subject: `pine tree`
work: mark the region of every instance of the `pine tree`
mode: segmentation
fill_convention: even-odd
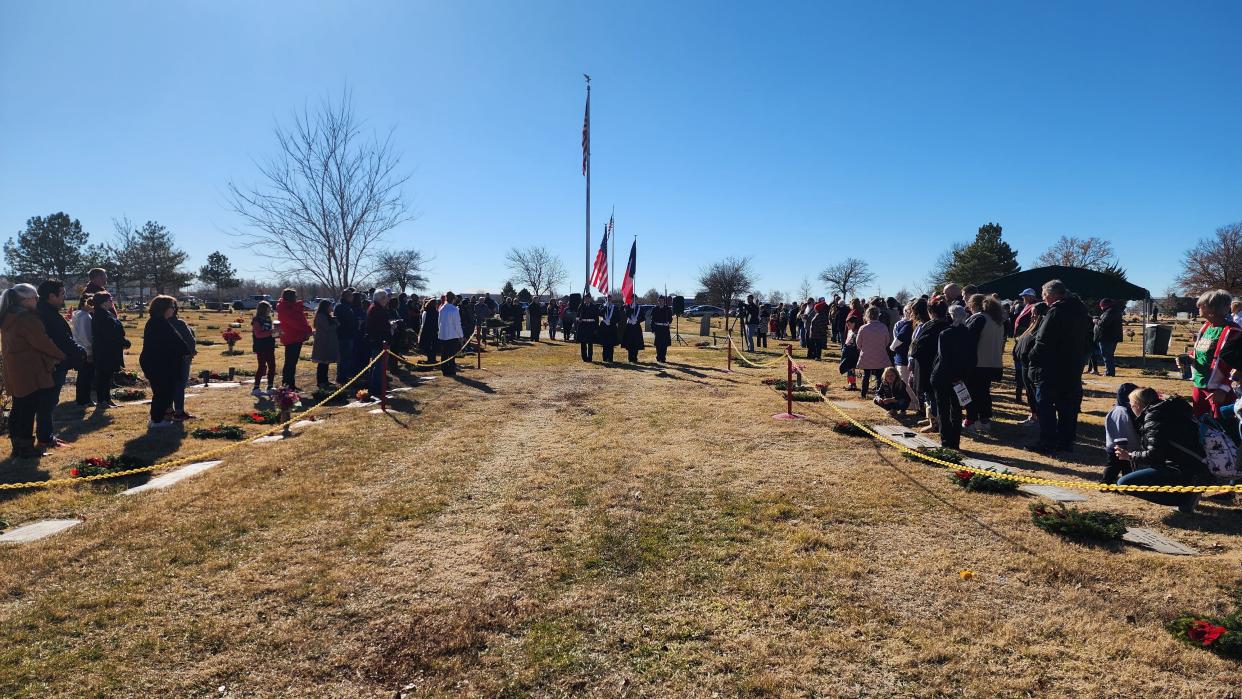
[[[37,283],[49,278],[57,278],[68,283],[85,272],[83,257],[83,250],[87,247],[88,235],[83,229],[79,220],[71,218],[62,211],[46,217],[36,216],[28,219],[25,230],[18,233],[17,238],[8,240],[4,245],[4,253],[10,269],[10,275],[17,280]]]
[[[198,276],[202,282],[214,286],[216,290],[217,302],[220,306],[220,310],[225,310],[222,303],[221,294],[223,289],[236,287],[238,283],[235,277],[236,271],[226,256],[218,250],[208,256],[206,265],[200,268]]]
[[[516,295],[517,292],[513,285],[511,281],[506,281],[503,287],[501,292],[501,296],[506,298],[510,298]]]
[[[956,244],[942,255],[931,275],[931,282],[934,287],[939,287],[946,283],[955,282],[962,285],[979,284],[1020,271],[1021,267],[1017,261],[1017,252],[1006,242],[1002,240],[1002,226],[991,222],[980,227],[973,242],[966,244]]]

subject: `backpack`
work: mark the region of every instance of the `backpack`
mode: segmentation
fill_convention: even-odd
[[[1237,461],[1238,453],[1237,445],[1229,437],[1217,420],[1209,416],[1203,416],[1198,422],[1200,442],[1204,452],[1204,463],[1215,477],[1222,479],[1233,479],[1239,477]]]

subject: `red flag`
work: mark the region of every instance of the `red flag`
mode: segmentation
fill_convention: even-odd
[[[601,244],[594,262],[593,272],[590,283],[591,287],[595,288],[604,294],[609,294],[608,259],[608,243],[612,228],[612,220],[605,226],[605,232]]]
[[[585,176],[587,172],[590,154],[590,94],[588,89],[582,133],[582,149],[583,153],[582,160],[582,174]]]
[[[636,268],[636,239],[632,246],[621,288],[621,293],[626,304],[631,304],[634,299],[634,287]]]

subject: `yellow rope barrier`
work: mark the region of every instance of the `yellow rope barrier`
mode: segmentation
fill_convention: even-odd
[[[251,440],[245,440],[178,459],[158,463],[148,466],[91,476],[75,477],[18,483],[0,484],[0,490],[8,490],[44,488],[117,478],[171,468],[221,455],[248,445]],[[288,421],[273,426],[255,438],[269,436],[298,420],[304,420],[341,394],[356,380],[365,375],[382,355],[380,352],[359,373],[326,398],[307,410],[291,417]]]
[[[388,354],[399,362],[412,366],[422,368],[432,368],[443,365],[465,353],[469,345],[469,343],[477,338],[479,330],[477,328],[467,341],[463,342],[462,346],[457,353],[452,356],[435,363],[425,363],[410,361],[388,349]]]
[[[825,396],[825,403],[842,417],[875,439],[906,454],[910,454],[922,460],[951,469],[986,475],[994,478],[1015,481],[1028,484],[1047,485],[1074,489],[1116,492],[1157,492],[1180,493],[1230,492],[1242,492],[1242,485],[1171,486],[1135,485],[1118,485],[1069,480],[1055,480],[1002,472],[984,468],[972,467],[943,460],[908,447],[877,433],[848,414]]]

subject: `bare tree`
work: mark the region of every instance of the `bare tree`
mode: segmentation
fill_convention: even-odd
[[[380,283],[390,284],[400,293],[406,290],[417,292],[426,290],[429,280],[422,272],[427,271],[427,262],[421,252],[413,249],[389,250],[380,252],[376,257],[377,279]]]
[[[567,273],[560,259],[543,246],[532,246],[525,249],[511,248],[506,255],[506,265],[511,275],[509,281],[518,286],[525,286],[533,290],[534,294],[539,295],[545,293],[550,294],[567,279]]]
[[[767,292],[765,299],[768,303],[775,304],[779,304],[785,302],[785,294],[778,290]]]
[[[1217,228],[1214,238],[1201,239],[1195,247],[1186,252],[1181,271],[1176,280],[1179,287],[1187,294],[1196,295],[1211,289],[1223,289],[1235,294],[1242,290],[1242,221]]]
[[[238,233],[250,242],[255,253],[271,259],[273,272],[312,279],[335,291],[364,282],[373,272],[372,250],[388,231],[411,219],[401,193],[410,176],[399,173],[400,155],[393,149],[391,132],[383,139],[363,136],[348,91],[336,104],[325,99],[314,113],[305,107],[288,129],[277,126],[275,132],[279,150],[276,156],[258,166],[263,184],[249,188],[229,181],[229,207],[241,217],[247,229]]]
[[[733,307],[733,301],[737,295],[753,287],[757,278],[751,270],[749,257],[729,257],[722,261],[710,264],[700,270],[699,283],[706,297],[710,300],[726,310],[725,327],[726,335],[730,331],[728,313]]]
[[[839,294],[844,297],[848,297],[859,288],[871,283],[876,279],[875,273],[870,272],[868,264],[864,261],[851,257],[840,263],[829,266],[820,273],[819,277],[828,286],[829,290]]]
[[[796,301],[801,302],[805,301],[805,299],[813,297],[814,289],[809,279],[805,275],[801,282],[798,292],[799,295]]]
[[[1053,245],[1036,259],[1036,264],[1043,266],[1059,265],[1101,271],[1114,261],[1115,253],[1109,241],[1096,237],[1084,238],[1061,236]]]

